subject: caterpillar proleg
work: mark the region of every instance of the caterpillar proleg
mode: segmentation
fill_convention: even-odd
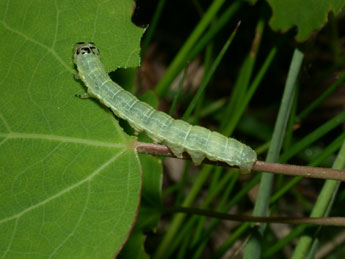
[[[188,152],[192,159],[195,165],[199,165],[205,157],[214,161],[221,161],[225,162],[231,166],[238,166],[244,172],[250,172],[254,163],[257,159],[256,152],[248,146],[236,140],[199,126],[193,126],[186,122],[181,120],[176,120],[167,114],[156,110],[147,104],[138,100],[135,96],[126,91],[110,79],[101,62],[99,50],[94,43],[81,42],[74,45],[74,61],[78,70],[78,76],[86,86],[89,95],[98,99],[105,105],[111,109],[115,115],[127,121],[138,132],[143,131],[156,142],[162,142],[169,147],[172,152],[179,158],[184,151]]]

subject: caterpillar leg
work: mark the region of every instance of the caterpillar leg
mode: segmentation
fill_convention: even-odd
[[[166,141],[162,142],[167,146],[169,147],[169,148],[176,157],[181,158],[182,158],[182,154],[184,151],[184,147],[177,145],[174,144],[170,142]]]
[[[84,94],[75,94],[75,96],[81,99],[87,99],[92,97],[87,93],[82,93]]]
[[[191,157],[193,162],[196,166],[199,166],[205,158],[205,154],[201,153],[203,152],[192,151],[188,151],[187,149],[187,151]]]

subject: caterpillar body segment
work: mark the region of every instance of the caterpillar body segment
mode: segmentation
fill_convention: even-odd
[[[256,152],[248,146],[236,140],[199,126],[193,126],[186,122],[181,120],[176,120],[164,112],[158,111],[146,103],[139,101],[137,97],[128,92],[111,80],[109,76],[106,72],[100,58],[100,54],[98,48],[92,43],[77,43],[74,47],[74,62],[77,67],[79,77],[86,86],[89,95],[98,99],[113,111],[115,115],[127,121],[138,132],[143,131],[156,142],[162,142],[169,147],[177,157],[181,157],[184,151],[189,153],[194,163],[198,165],[202,162],[205,157],[214,161],[222,161],[227,163],[231,166],[239,166],[242,172],[250,172],[254,163],[257,159]]]

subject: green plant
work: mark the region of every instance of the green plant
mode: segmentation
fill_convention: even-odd
[[[162,166],[159,158],[135,153],[135,148],[141,144],[124,132],[128,125],[117,121],[112,114],[95,100],[80,100],[74,96],[84,92],[83,85],[72,77],[76,72],[72,62],[72,47],[78,41],[95,41],[100,48],[107,71],[139,65],[140,41],[144,29],[134,26],[130,19],[133,7],[132,0],[107,2],[93,1],[91,5],[80,1],[30,2],[0,0],[1,21],[0,38],[2,49],[0,60],[1,92],[0,101],[0,175],[0,247],[2,257],[78,257],[103,258],[114,257],[123,248],[120,256],[130,258],[147,256],[142,245],[146,242],[146,251],[159,258],[174,256],[199,258],[208,247],[222,219],[242,219],[226,215],[234,207],[241,213],[254,209],[254,216],[267,216],[269,207],[271,215],[281,215],[291,209],[296,213],[314,217],[341,216],[341,204],[345,195],[337,181],[327,179],[315,204],[297,190],[302,177],[288,178],[280,174],[274,182],[271,174],[252,174],[246,182],[236,170],[218,166],[202,165],[196,174],[191,174],[190,163],[186,163],[181,181],[169,185],[161,194]],[[322,35],[327,35],[332,66],[324,66],[316,77],[305,82],[300,79],[304,57],[312,48],[310,34],[325,24],[329,11],[338,14],[345,1],[320,1],[310,9],[311,1],[268,1],[273,11],[269,24],[273,29],[286,31],[294,25],[298,28],[296,39],[305,42],[292,49],[293,30],[283,35],[270,33],[268,28],[269,8],[265,3],[258,3],[253,7],[241,1],[214,0],[210,6],[203,6],[194,1],[195,9],[206,10],[169,66],[165,75],[155,87],[160,102],[172,100],[175,95],[175,113],[195,124],[202,123],[227,135],[235,135],[254,147],[261,156],[268,150],[267,161],[287,163],[293,161],[315,166],[344,169],[344,132],[334,131],[345,119],[344,111],[313,129],[303,126],[296,132],[294,128],[305,121],[320,104],[343,83],[345,76],[342,70],[344,56],[336,26],[338,21],[332,15]],[[249,258],[281,255],[283,247],[290,246],[294,237],[301,237],[293,257],[301,258],[316,251],[319,228],[302,225],[291,227],[289,235],[279,239],[266,224],[252,225],[251,221],[270,222],[286,222],[281,218],[260,218],[242,217],[243,223],[229,231],[231,235],[212,251],[213,257],[220,257],[237,243],[246,243],[244,256]],[[188,81],[188,64],[202,55],[204,74],[197,92],[171,89],[171,84],[183,69]],[[304,109],[299,108],[301,85],[314,85],[334,73],[340,74],[336,80]],[[281,107],[277,119],[269,110],[277,110],[283,91],[276,91],[271,106],[262,110],[258,104],[263,98],[259,91],[269,82],[280,83],[279,88],[283,90],[284,80],[275,78],[274,72],[282,72],[287,75]],[[149,245],[156,237],[150,232],[156,228],[162,212],[173,215],[157,250]],[[165,12],[166,1],[161,0],[159,12],[155,13],[155,26],[149,27],[142,54],[146,56],[159,24],[160,12]],[[218,80],[221,70],[226,70],[233,88],[227,87],[220,96],[210,89]],[[290,218],[287,222],[323,224],[324,220]],[[250,190],[261,183],[256,205],[252,203]],[[140,98],[156,106],[156,95],[149,92]],[[177,199],[172,206],[160,205],[161,196]],[[132,89],[133,72],[128,70],[125,80]],[[263,114],[274,116],[275,125],[268,123]],[[325,226],[322,230],[328,237],[336,235]],[[330,218],[328,224],[343,224],[343,219],[338,220]],[[282,207],[291,198],[297,206]],[[233,33],[233,37],[230,45],[224,42]],[[139,135],[140,141],[149,141],[145,136]],[[199,215],[213,216],[211,220]],[[243,50],[234,49],[242,44]],[[237,28],[239,18],[243,23]],[[326,177],[332,177],[330,172],[326,172]]]

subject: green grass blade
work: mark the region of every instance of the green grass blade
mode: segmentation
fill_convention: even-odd
[[[156,252],[154,256],[154,258],[164,258],[165,256],[166,251],[168,251],[170,245],[186,216],[185,214],[178,214],[173,217],[170,227],[164,236],[163,239],[159,245]],[[204,166],[195,182],[187,196],[182,204],[183,207],[187,207],[191,205],[195,198],[198,193],[207,179],[213,167],[208,165]]]
[[[165,5],[166,0],[159,0],[158,4],[154,13],[154,15],[148,28],[147,32],[146,32],[143,44],[141,50],[142,55],[145,54],[148,47],[152,40],[153,36],[156,31],[157,26],[163,11],[163,9]]]
[[[188,122],[190,122],[192,124],[198,124],[202,114],[202,112],[204,109],[205,99],[206,101],[205,94],[205,90],[197,103],[195,110],[193,113],[193,119],[194,123],[192,123],[192,121],[190,117],[188,117]],[[215,44],[211,43],[207,46],[204,56],[204,71],[208,71],[210,68],[214,60],[213,55],[213,49],[214,45]],[[202,80],[203,81],[204,81],[207,75],[207,73],[203,73]]]
[[[237,30],[238,29],[235,29],[226,42],[217,56],[210,69],[207,73],[200,87],[195,95],[192,100],[190,104],[182,117],[182,120],[186,120],[191,114],[205,90],[208,84],[217,68],[225,54],[232,41],[236,34]]]
[[[345,140],[345,132],[339,136],[329,145],[324,150],[311,164],[310,162],[310,166],[318,166],[321,162],[332,154],[337,150],[339,149],[341,145]],[[301,180],[304,178],[302,177],[294,177],[288,182],[283,185],[272,197],[270,203],[272,204],[274,203],[278,200],[288,191],[294,186]]]
[[[345,81],[345,73],[343,73],[337,80],[336,82],[335,82],[324,91],[323,91],[322,95],[321,95],[306,108],[297,116],[296,120],[299,121],[300,121],[306,117],[313,111],[329,96]]]
[[[215,36],[224,26],[228,25],[230,20],[238,10],[239,10],[243,3],[243,1],[236,1],[230,5],[224,12],[212,25],[211,29],[207,30],[205,33],[192,49],[191,52],[188,57],[188,60],[192,60],[197,55],[204,49],[206,45],[208,45]]]
[[[286,244],[290,243],[292,239],[301,234],[307,226],[306,225],[302,225],[297,227],[287,236],[283,239],[279,241],[273,246],[269,248],[263,252],[263,258],[271,258],[271,256],[282,249]],[[312,166],[317,166],[321,161],[340,148],[339,146],[339,142],[342,143],[345,139],[345,133],[343,133],[326,148],[323,153],[319,155],[311,165]],[[221,255],[226,252],[226,250],[237,240],[232,237],[237,236],[251,226],[251,224],[243,223],[240,228],[240,229],[235,231],[231,237],[226,241],[216,253],[217,257],[223,256]],[[271,204],[275,202],[286,192],[290,189],[302,179],[302,177],[295,177],[286,185],[290,185],[290,188],[285,188],[283,192],[277,191],[272,197],[270,201]],[[247,185],[253,186],[255,178]],[[256,176],[258,183],[259,175]],[[227,207],[226,211],[231,208]],[[246,190],[247,193],[250,190]]]
[[[291,114],[288,122],[287,127],[285,138],[283,144],[283,150],[286,150],[290,148],[292,143],[294,131],[294,129],[296,118],[297,109],[298,105],[299,95],[299,87],[297,87],[297,89],[294,100],[293,101],[291,112]]]
[[[187,65],[184,70],[182,78],[179,84],[178,90],[174,97],[172,104],[169,111],[169,115],[172,116],[175,110],[177,104],[180,98],[182,91],[182,87],[184,82],[187,75],[188,69],[188,65]]]
[[[298,143],[294,144],[292,148],[283,153],[281,157],[280,156],[280,161],[284,163],[290,159],[294,155],[308,147],[309,145],[323,136],[331,130],[338,126],[345,121],[345,111],[343,111],[321,126],[309,134],[300,141]]]
[[[227,212],[234,206],[243,198],[247,195],[250,190],[259,183],[260,179],[260,175],[256,174],[245,186],[242,187],[240,191],[236,193],[232,198],[231,196],[231,201],[226,206],[225,204],[228,199],[227,198],[229,195],[228,191],[229,192],[232,190],[233,186],[237,181],[238,175],[232,180],[234,180],[229,186],[230,190],[226,190],[224,195],[218,206],[217,211],[222,212]],[[208,231],[204,231],[204,233],[202,243],[195,253],[195,255],[200,254],[203,248],[206,244],[210,237],[212,232],[215,228],[220,222],[220,220],[216,219],[212,219],[207,230]],[[227,241],[225,246],[233,244],[236,240],[235,236],[231,236],[230,241]],[[245,223],[246,228],[251,226],[250,225]],[[221,254],[220,252],[216,254]],[[227,249],[223,250],[225,252],[226,250]],[[258,150],[257,153],[259,153]]]
[[[163,77],[157,85],[155,89],[156,93],[160,96],[164,95],[168,89],[171,83],[179,72],[185,65],[189,54],[202,34],[206,29],[217,14],[219,10],[224,4],[225,0],[214,0],[211,5],[203,17],[200,21],[183,46],[170,65],[168,69]]]
[[[267,250],[263,251],[263,253],[262,257],[265,258],[274,258],[273,255],[278,252],[282,249],[287,245],[289,244],[304,231],[307,227],[307,225],[299,225],[290,232],[287,236],[282,239],[278,241],[271,247],[267,248]]]
[[[340,183],[339,181],[327,180],[324,185],[320,193],[313,209],[310,216],[313,217],[320,217],[327,216],[334,201],[335,196],[339,187]],[[306,234],[301,237],[295,249],[294,253],[292,257],[293,259],[306,258],[307,255],[312,245],[313,239],[311,235]],[[332,168],[337,169],[344,169],[345,165],[345,141],[334,163]]]
[[[265,24],[264,19],[261,18],[258,22],[256,28],[255,32],[255,36],[252,42],[251,50],[249,52],[242,65],[238,76],[233,90],[229,101],[226,107],[224,112],[225,116],[229,118],[222,121],[221,127],[219,128],[224,129],[231,119],[231,117],[235,114],[238,107],[240,105],[246,94],[253,71],[258,51],[262,37],[263,32]],[[231,134],[233,132],[227,132],[227,135]]]
[[[282,100],[282,104],[279,110],[278,116],[273,135],[271,144],[267,156],[266,161],[271,162],[277,162],[281,149],[286,128],[295,92],[296,83],[303,59],[304,55],[299,49],[295,49],[290,67]],[[253,215],[258,216],[264,216],[268,214],[269,201],[274,177],[272,174],[264,173],[261,181],[257,199],[254,209]],[[261,224],[256,234],[252,236],[246,246],[244,254],[244,258],[260,258],[261,254],[261,240],[266,224]]]
[[[230,247],[237,241],[239,237],[240,237],[247,231],[251,224],[249,223],[244,223],[239,226],[232,234],[229,239],[226,240],[222,245],[216,252],[213,256],[213,258],[222,258],[222,257],[228,249]]]
[[[243,101],[239,106],[237,112],[231,117],[231,121],[227,124],[225,129],[223,131],[225,135],[230,135],[234,130],[244,112],[253,96],[261,82],[266,74],[276,55],[278,48],[279,47],[275,46],[271,50],[259,71],[255,77],[249,88],[245,97]]]

